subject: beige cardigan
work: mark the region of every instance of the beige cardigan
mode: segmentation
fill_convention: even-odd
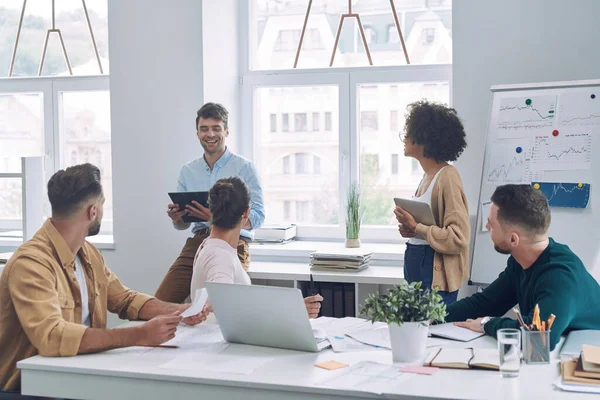
[[[460,176],[456,168],[452,166],[447,166],[439,174],[431,192],[431,207],[437,226],[417,225],[416,232],[426,239],[435,252],[434,261],[433,281],[432,286],[440,290],[452,292],[459,289],[463,280],[468,279],[469,269],[469,252],[470,226],[467,201]]]

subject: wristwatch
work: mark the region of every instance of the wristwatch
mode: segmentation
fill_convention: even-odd
[[[487,322],[492,318],[488,316],[484,316],[486,317],[483,317],[480,323],[481,330],[485,333],[485,331],[484,327]]]

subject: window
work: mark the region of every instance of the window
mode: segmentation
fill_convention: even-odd
[[[325,115],[325,131],[332,131],[332,113],[330,112],[326,112]]]
[[[391,159],[391,172],[393,175],[397,175],[399,171],[398,168],[399,155],[397,154],[392,154]]]
[[[319,156],[314,155],[313,158],[313,173],[317,175],[321,173],[321,160]]]
[[[363,220],[365,225],[394,225],[394,216],[389,212],[390,200],[394,197],[401,197],[410,198],[414,192],[419,180],[421,172],[419,164],[413,158],[399,157],[404,146],[398,137],[398,130],[391,130],[374,138],[371,127],[366,127],[361,122],[360,143],[360,181],[364,191],[364,199],[365,209]],[[399,109],[404,110],[409,103],[425,98],[429,100],[445,103],[449,103],[449,86],[447,82],[436,82],[420,83],[409,83],[379,84],[378,95],[373,96],[372,88],[363,91],[363,84],[359,88],[359,107],[363,118],[365,112],[363,108],[385,110],[392,104]],[[388,98],[386,94],[391,94],[389,86],[397,86],[400,97],[393,99]],[[391,159],[391,169],[381,168],[378,160]],[[398,117],[396,123],[401,130],[404,125],[404,116],[397,112]],[[419,170],[415,172],[415,162]]]
[[[397,132],[399,131],[398,120],[398,111],[396,110],[391,110],[390,113],[390,131],[393,132]]]
[[[361,111],[360,115],[361,125],[361,131],[378,131],[378,115],[377,111]]]
[[[282,115],[282,131],[285,132],[289,132],[289,114],[285,113],[283,114]]]
[[[283,214],[283,219],[287,221],[290,220],[291,210],[291,203],[289,200],[285,200],[284,202],[283,200],[283,210],[284,216]]]
[[[307,174],[308,172],[308,154],[304,153],[296,153],[295,156],[296,170],[296,174]]]
[[[337,86],[331,85],[291,86],[259,86],[253,84],[253,108],[265,110],[265,113],[253,114],[254,122],[248,126],[255,126],[253,137],[253,159],[261,178],[265,208],[275,211],[266,213],[266,223],[275,224],[286,221],[285,210],[280,209],[282,202],[288,201],[296,205],[296,214],[304,223],[330,225],[338,223],[339,205],[339,133],[333,131],[302,135],[266,135],[261,133],[269,129],[269,115],[284,104],[293,115],[304,115],[303,120],[311,109],[327,109],[334,110],[336,116],[339,102]],[[320,207],[309,209],[308,204],[321,203]],[[311,167],[320,170],[320,174],[311,174]],[[283,159],[283,167],[277,167],[277,159]],[[313,154],[319,154],[321,161],[315,162]],[[292,179],[285,175],[291,173],[298,175]],[[282,115],[284,127],[287,113]]]
[[[283,173],[284,174],[290,174],[290,155],[283,157],[282,161]]]
[[[277,132],[277,115],[275,114],[271,114],[270,117],[270,132],[273,133]]]
[[[294,127],[296,132],[303,132],[307,131],[307,114],[305,113],[296,113],[295,116],[295,127]]]
[[[308,4],[307,0],[249,0],[242,15],[250,16],[246,22],[250,35],[249,61],[251,70],[270,70],[293,69],[296,52],[305,18]],[[408,0],[395,2],[397,14],[412,65],[452,63],[452,1],[424,1]],[[312,2],[303,44],[298,60],[297,68],[329,68],[331,53],[337,34],[340,15],[348,12],[348,2],[337,0],[322,0]],[[388,1],[376,0],[353,1],[353,12],[360,15],[374,66],[399,65],[406,64]],[[354,20],[350,18],[344,20],[333,67],[368,67],[366,52]],[[429,49],[429,45],[438,34],[440,49]]]
[[[315,131],[320,131],[320,114],[317,112],[313,112],[312,115],[312,130]]]

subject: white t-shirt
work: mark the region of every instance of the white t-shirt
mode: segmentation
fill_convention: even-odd
[[[440,173],[445,167],[443,167],[436,173],[434,177],[431,181],[426,191],[420,196],[413,195],[412,199],[419,202],[426,203],[431,207],[431,197],[433,188]],[[408,243],[415,245],[430,245],[425,239],[417,237],[413,237],[408,240]],[[416,190],[418,191],[421,186]]]
[[[248,275],[243,268],[237,254],[237,250],[224,240],[215,238],[206,238],[196,253],[193,269],[193,274],[191,282],[191,293],[194,294],[196,290],[205,287],[205,282],[213,282],[243,284],[250,285],[251,281]]]
[[[75,256],[75,277],[80,287],[81,294],[82,314],[82,324],[90,327],[91,325],[89,309],[89,300],[86,280],[85,275],[79,256]]]

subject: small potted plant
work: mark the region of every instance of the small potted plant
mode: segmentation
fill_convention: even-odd
[[[361,199],[360,188],[358,184],[352,183],[349,188],[347,194],[346,217],[346,234],[345,247],[350,248],[356,248],[360,247],[360,240],[359,236],[363,212],[361,204]]]
[[[384,322],[388,324],[393,357],[394,362],[408,362],[423,361],[426,355],[426,344],[428,333],[429,322],[433,320],[443,322],[446,315],[446,307],[441,296],[437,293],[437,289],[422,288],[422,282],[402,283],[389,290],[387,294],[372,294],[367,297],[360,312],[373,322]]]

